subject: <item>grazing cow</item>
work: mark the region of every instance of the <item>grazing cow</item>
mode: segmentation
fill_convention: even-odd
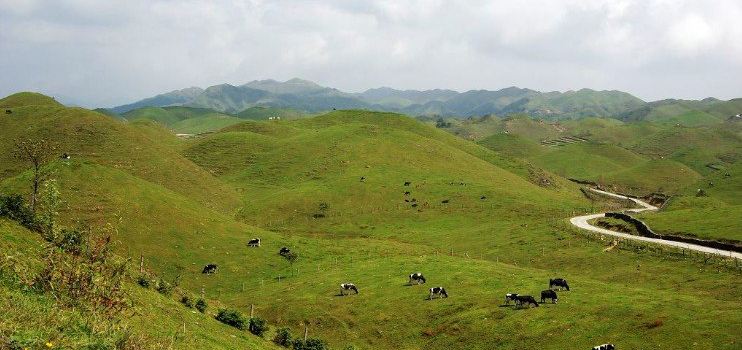
[[[403,200],[406,202],[411,202],[407,199]]]
[[[569,292],[570,288],[566,280],[561,278],[557,278],[555,279],[550,279],[549,285],[549,289],[553,289],[553,287],[558,287],[559,289],[560,290],[565,289]]]
[[[441,203],[445,204],[449,203],[450,200],[449,199],[445,199],[444,201],[443,199]]]
[[[615,345],[608,343],[609,344],[604,344],[597,346],[593,347],[592,350],[614,350],[616,349]]]
[[[360,179],[361,182],[365,182],[366,178],[365,176],[362,176]]]
[[[12,111],[10,109],[6,109],[5,112],[7,114],[12,114]]]
[[[414,203],[410,206],[412,207],[416,207],[419,205],[416,203]]]
[[[260,238],[256,238],[249,240],[248,245],[250,247],[259,247],[261,246],[261,242]]]
[[[406,196],[408,196],[412,193],[409,191],[405,191],[404,194]]]
[[[519,295],[515,297],[515,301],[516,307],[520,307],[524,305],[533,305],[537,307],[539,306],[538,302],[535,300],[533,296],[527,295],[523,296]]]
[[[291,252],[289,248],[285,247],[282,247],[279,251],[279,255],[283,256],[287,255]]]
[[[404,186],[410,186],[411,184],[411,182],[407,181],[405,183],[404,181]]]
[[[510,300],[511,301],[515,302],[517,298],[518,294],[516,293],[507,293],[505,297],[505,304],[508,305],[510,304]]]
[[[422,284],[426,283],[426,279],[425,278],[420,272],[416,272],[409,275],[409,284],[412,285],[414,281],[415,283],[416,284]]]
[[[346,291],[351,292],[349,291],[354,291],[357,295],[359,292],[356,286],[352,283],[344,283],[340,285],[341,296],[344,296]]]
[[[442,298],[445,297],[447,299],[448,295],[444,287],[434,287],[429,289],[429,296],[428,300],[430,300],[436,295],[437,295]]]
[[[217,272],[218,266],[215,264],[209,264],[205,266],[202,271],[203,274],[212,274]]]
[[[483,200],[487,199],[487,197],[485,196],[481,196],[480,199]]]
[[[63,153],[60,157],[60,159],[67,160],[69,160],[71,158],[69,154],[65,153]]]
[[[553,304],[557,303],[558,298],[557,297],[557,293],[554,291],[550,289],[541,292],[541,303],[544,303],[546,299],[551,299]]]

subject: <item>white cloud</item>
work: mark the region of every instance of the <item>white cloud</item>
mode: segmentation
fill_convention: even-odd
[[[742,96],[742,89],[728,77],[742,75],[742,3],[736,0],[698,1],[635,0],[473,1],[352,1],[348,0],[202,1],[138,0],[117,1],[69,0],[54,1],[0,0],[0,95],[30,89],[74,97],[91,105],[113,105],[187,86],[205,86],[226,82],[237,84],[254,79],[303,77],[331,86],[354,91],[385,85],[401,88],[495,89],[511,85],[547,90],[577,89],[584,87],[626,90],[646,99],[670,97],[697,98],[713,95],[725,98]]]

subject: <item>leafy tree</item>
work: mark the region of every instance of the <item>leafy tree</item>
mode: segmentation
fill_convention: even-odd
[[[301,339],[295,339],[293,345],[293,350],[328,350],[329,348],[326,342],[320,339],[316,338],[309,338],[305,341]]]
[[[45,175],[42,171],[43,165],[47,163],[52,157],[55,147],[45,139],[17,139],[15,142],[15,148],[14,157],[20,160],[29,162],[33,170],[31,206],[31,210],[35,212],[40,185],[45,180]]]
[[[267,322],[263,319],[258,317],[255,317],[250,319],[249,324],[249,331],[255,335],[260,336],[262,337],[264,333],[268,330]]]
[[[59,213],[58,211],[61,203],[60,192],[56,180],[51,180],[45,181],[41,191],[39,201],[39,206],[37,214],[38,220],[41,226],[44,237],[47,241],[54,241],[56,238],[58,229],[56,224]]]
[[[200,298],[196,301],[195,306],[195,308],[200,312],[204,314],[208,306],[207,302],[204,299]]]
[[[217,320],[223,323],[234,327],[238,329],[243,330],[247,328],[247,321],[245,317],[237,310],[225,309],[220,309],[216,317]]]
[[[279,345],[284,347],[288,347],[292,345],[292,336],[289,328],[285,327],[277,330],[277,332],[273,340],[273,342]]]

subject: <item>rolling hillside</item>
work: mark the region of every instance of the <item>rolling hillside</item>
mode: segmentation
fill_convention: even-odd
[[[112,224],[117,228],[118,254],[136,259],[143,255],[148,269],[169,279],[180,273],[182,287],[195,294],[203,290],[210,304],[230,305],[247,314],[253,305],[256,315],[266,318],[272,327],[288,327],[299,335],[307,324],[310,335],[326,339],[333,348],[466,349],[587,348],[611,341],[621,348],[673,348],[695,343],[698,348],[734,349],[739,343],[739,276],[733,272],[644,250],[605,249],[605,242],[589,240],[566,225],[565,219],[612,203],[591,203],[581,195],[578,186],[548,171],[398,114],[361,111],[338,111],[310,118],[274,121],[246,121],[197,138],[180,140],[155,123],[144,121],[125,123],[91,111],[37,103],[11,106],[12,114],[0,118],[2,160],[0,191],[27,193],[29,170],[9,155],[14,137],[45,137],[58,143],[73,159],[51,161],[44,169],[60,183],[66,223]],[[499,306],[506,292],[538,295],[553,277],[568,278],[573,290],[559,293],[559,304],[520,310]],[[164,305],[161,310],[144,315],[139,330],[156,338],[182,326],[176,314],[148,292],[135,296],[144,311]],[[181,344],[197,347],[206,342],[215,348],[258,348],[261,344],[239,332],[208,337],[208,333],[222,328],[187,312],[183,317],[203,325],[204,332]],[[450,298],[427,301],[427,288],[440,285],[449,290]],[[356,282],[361,294],[337,297],[339,283]],[[421,286],[406,286],[408,273],[422,271],[430,282]],[[277,253],[281,247],[288,247],[299,255],[292,264]],[[219,271],[213,275],[200,274],[204,264],[219,264]],[[247,248],[246,241],[257,236],[263,240],[260,248]],[[21,97],[0,100],[7,105]],[[164,322],[152,322],[162,312]]]

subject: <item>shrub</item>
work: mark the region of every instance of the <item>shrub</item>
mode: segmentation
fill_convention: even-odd
[[[316,338],[308,338],[305,342],[301,339],[296,339],[293,343],[293,350],[328,350],[328,346],[323,340]]]
[[[264,333],[268,330],[267,322],[263,319],[258,317],[255,317],[250,319],[249,324],[249,331],[253,334],[262,337]]]
[[[36,217],[32,210],[26,205],[22,196],[17,194],[11,195],[0,195],[0,217],[6,217],[17,222],[23,226],[35,231],[40,231],[40,226]]]
[[[193,308],[193,301],[189,296],[185,295],[181,297],[181,303],[185,306],[189,308]]]
[[[169,295],[173,292],[174,286],[162,278],[160,278],[157,283],[155,289],[160,293],[164,295]]]
[[[204,299],[200,298],[196,301],[195,306],[195,307],[199,312],[204,313],[205,313],[206,309],[207,309],[208,305]]]
[[[87,232],[77,229],[62,229],[59,236],[58,240],[54,243],[59,247],[67,252],[71,254],[77,255],[82,254],[84,246],[86,245]]]
[[[150,280],[145,276],[139,276],[137,280],[137,282],[141,287],[145,288],[149,288],[150,286]]]
[[[286,327],[277,330],[277,332],[273,340],[273,342],[279,345],[284,347],[288,347],[292,345],[292,337],[290,331],[290,329]]]
[[[247,328],[247,320],[239,311],[227,309],[220,309],[216,317],[217,320],[223,323],[234,327],[238,329],[243,330]]]

